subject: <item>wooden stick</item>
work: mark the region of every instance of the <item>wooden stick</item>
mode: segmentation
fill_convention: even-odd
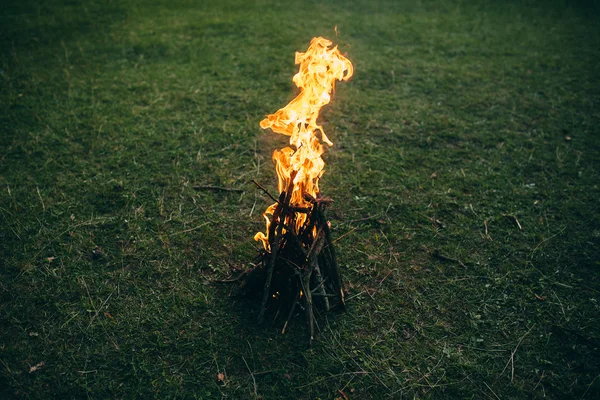
[[[310,290],[310,281],[312,273],[312,269],[308,269],[305,273],[305,281],[304,285],[305,289],[304,294],[305,294],[307,315],[309,327],[309,332],[310,336],[309,341],[309,346],[312,346],[312,342],[314,339],[314,315],[312,299],[312,294]]]
[[[242,189],[233,188],[223,187],[208,185],[196,185],[198,186],[193,186],[194,189],[201,190],[213,190],[217,191],[234,192],[244,192],[244,190]]]
[[[312,345],[312,340],[314,340],[314,314],[312,296],[310,285],[311,277],[317,266],[316,259],[322,248],[324,241],[324,237],[321,233],[321,229],[320,228],[316,239],[308,253],[307,260],[307,266],[305,272],[305,283],[304,283],[308,315],[309,324],[310,340],[309,345]]]
[[[286,193],[281,212],[276,234],[271,245],[271,255],[268,261],[267,269],[266,273],[267,273],[259,317],[259,323],[262,323],[263,320],[267,302],[270,292],[270,286],[278,250],[280,239],[281,239],[283,226],[285,222],[285,218],[287,214],[293,188],[293,181],[297,173],[295,170],[290,174],[290,179],[285,193]],[[271,222],[275,223],[275,219]]]
[[[264,187],[254,180],[251,181],[268,196],[274,201],[278,203],[281,203],[271,195]]]
[[[291,206],[290,209],[292,212],[305,213],[310,213],[310,212],[312,209],[308,207],[303,207]]]
[[[336,256],[335,249],[332,244],[331,233],[327,222],[325,218],[324,214],[321,214],[324,231],[327,247],[329,251],[331,260],[331,268],[333,275],[333,279],[336,291],[339,292],[342,305],[345,306],[343,286],[339,269]]]
[[[319,291],[317,295],[322,296],[325,304],[326,311],[330,311],[330,307],[329,300],[326,294],[324,285],[323,284],[324,281],[319,268],[318,262],[316,262],[315,269],[316,276],[317,280],[317,288]]]
[[[271,218],[271,222],[268,233],[269,245],[271,246],[274,239],[275,234],[279,219],[283,210],[283,203],[285,200],[286,192],[282,192],[279,197],[279,199],[276,204],[277,204],[275,209]]]
[[[317,234],[315,240],[314,240],[312,245],[309,250],[306,257],[309,262],[309,266],[311,265],[310,261],[309,261],[314,254],[318,255],[320,252],[322,248],[322,242],[323,235],[321,235],[323,229],[322,225],[317,232]]]

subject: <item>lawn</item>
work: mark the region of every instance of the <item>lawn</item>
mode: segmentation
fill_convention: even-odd
[[[365,399],[374,398],[599,398],[600,387],[600,7],[584,1],[306,1],[286,5],[260,1],[23,1],[1,6],[0,17],[0,399],[95,398]],[[332,39],[354,64],[355,77],[337,85],[332,102],[322,111],[321,122],[334,145],[325,152],[326,170],[319,187],[335,201],[328,213],[347,290],[347,310],[319,314],[317,340],[309,349],[304,315],[298,314],[282,336],[280,320],[257,324],[258,301],[228,296],[230,285],[214,281],[226,279],[255,260],[258,245],[251,239],[264,225],[261,213],[272,201],[250,182],[254,178],[274,194],[277,186],[270,153],[286,145],[286,138],[258,128],[259,120],[286,104],[297,93],[291,79],[295,72],[294,51],[304,51],[315,35]],[[206,190],[207,185],[238,189],[234,191]]]

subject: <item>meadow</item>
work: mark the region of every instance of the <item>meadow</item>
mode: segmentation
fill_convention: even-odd
[[[587,1],[307,1],[290,3],[262,1],[30,1],[3,3],[0,17],[0,399],[158,398],[373,399],[395,398],[594,399],[600,394],[600,8]],[[288,138],[259,129],[258,122],[296,96],[294,52],[305,50],[316,35],[332,39],[354,64],[354,78],[338,84],[332,101],[321,113],[321,122],[334,145],[326,149],[321,191],[335,200],[328,213],[347,292],[347,311],[319,314],[317,340],[309,349],[303,315],[296,316],[283,336],[280,321],[257,324],[258,302],[229,296],[230,285],[221,283],[255,261],[258,247],[252,236],[265,227],[261,213],[272,201],[252,184],[253,178],[275,194],[277,181],[270,154]],[[208,185],[236,190],[211,190]]]

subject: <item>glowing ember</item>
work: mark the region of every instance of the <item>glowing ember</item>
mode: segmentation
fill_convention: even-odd
[[[290,184],[293,185],[290,206],[301,208],[310,206],[305,197],[305,193],[316,199],[319,194],[318,182],[322,174],[325,163],[321,157],[324,151],[323,142],[331,146],[332,144],[317,121],[321,108],[329,102],[336,80],[347,80],[353,75],[353,67],[350,61],[340,53],[337,46],[330,48],[333,42],[318,36],[312,40],[308,50],[304,53],[296,52],[295,63],[300,65],[299,71],[292,79],[301,91],[287,106],[268,116],[259,123],[262,129],[271,128],[274,132],[290,136],[290,146],[280,150],[275,150],[272,157],[275,164],[278,177],[278,188],[280,193],[285,192]],[[258,232],[253,239],[261,242],[266,250],[270,250],[269,235],[272,219],[277,203],[273,203],[263,214],[266,220],[266,233]],[[297,231],[305,224],[307,213],[296,213],[290,221],[285,221],[287,226],[293,227]]]

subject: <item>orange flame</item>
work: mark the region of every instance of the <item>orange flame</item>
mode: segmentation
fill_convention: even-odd
[[[333,145],[317,121],[321,108],[329,103],[336,80],[347,80],[353,75],[353,67],[350,61],[340,53],[336,46],[331,48],[332,42],[321,37],[313,38],[306,53],[296,52],[295,63],[300,65],[298,73],[292,79],[300,90],[300,94],[286,106],[262,120],[259,125],[264,129],[271,128],[274,132],[290,136],[290,146],[274,152],[272,158],[275,164],[278,177],[278,191],[286,191],[288,183],[293,185],[290,204],[299,207],[309,206],[304,199],[305,192],[316,198],[319,193],[318,181],[322,174],[325,163],[321,157],[324,151],[323,142]],[[270,218],[276,207],[276,203],[267,208],[264,214],[267,235],[259,231],[253,239],[261,242],[266,250],[270,250],[268,234],[271,222]],[[306,214],[297,213],[295,229],[299,229],[307,219]],[[293,182],[289,182],[293,171],[297,172]]]

